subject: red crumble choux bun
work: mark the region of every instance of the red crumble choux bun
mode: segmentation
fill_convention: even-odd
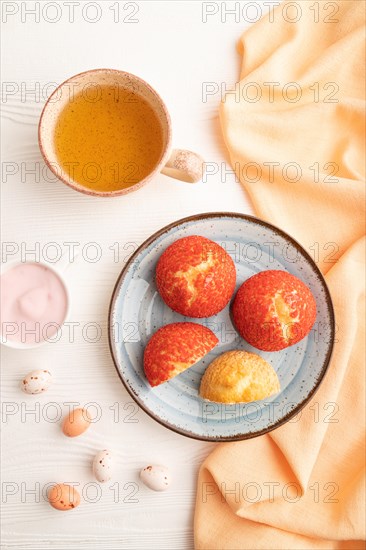
[[[232,316],[235,326],[240,334],[249,344],[263,351],[278,351],[295,344],[308,335],[316,319],[316,303],[314,297],[308,287],[299,279],[290,273],[279,270],[268,270],[256,274],[245,281],[239,289],[235,297],[232,308]]]
[[[182,315],[197,318],[209,317],[218,313],[228,304],[234,292],[236,280],[236,271],[234,263],[229,254],[218,244],[202,236],[190,236],[178,240],[168,247],[159,259],[156,270],[156,282],[159,293],[166,304],[172,309]]]
[[[169,380],[195,364],[217,345],[218,339],[211,330],[199,324],[188,322],[182,322],[165,325],[156,332],[150,339],[145,349],[144,356],[144,369],[147,379],[152,387],[159,385]]]

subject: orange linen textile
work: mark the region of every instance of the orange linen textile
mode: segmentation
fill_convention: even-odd
[[[267,15],[247,31],[240,40],[239,49],[243,57],[240,81],[234,93],[228,93],[220,108],[221,124],[232,164],[251,198],[258,216],[282,228],[299,241],[313,257],[324,274],[334,302],[337,327],[335,348],[328,372],[318,392],[297,418],[269,434],[255,439],[219,445],[203,464],[199,473],[195,519],[195,546],[196,550],[237,549],[292,549],[357,549],[365,547],[364,442],[365,396],[364,346],[365,322],[365,272],[364,101],[365,79],[364,72],[365,2],[347,0],[335,2],[287,2],[276,7],[272,23]],[[294,21],[300,5],[301,17]]]

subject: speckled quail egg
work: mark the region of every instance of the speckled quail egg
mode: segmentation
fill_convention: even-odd
[[[89,427],[91,422],[91,417],[86,409],[79,408],[71,411],[65,418],[63,422],[62,429],[64,434],[69,437],[76,437],[80,435],[86,431]]]
[[[50,490],[48,494],[48,499],[51,506],[56,509],[62,511],[67,511],[76,508],[80,503],[80,495],[77,490],[73,487],[69,485],[61,483],[53,486]]]
[[[39,394],[45,392],[50,386],[52,382],[52,377],[51,373],[47,370],[33,370],[26,375],[22,380],[21,387],[25,393],[30,394]]]
[[[143,483],[149,488],[155,491],[163,491],[167,490],[171,482],[171,477],[169,471],[165,466],[157,465],[149,465],[141,470],[140,474],[140,478]]]
[[[93,472],[97,480],[102,483],[109,481],[112,477],[113,473],[113,456],[110,451],[105,449],[98,452],[95,456],[93,462]]]

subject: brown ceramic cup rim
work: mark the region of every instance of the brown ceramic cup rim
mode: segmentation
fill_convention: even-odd
[[[171,148],[172,140],[171,119],[167,108],[161,97],[151,85],[141,78],[129,72],[116,69],[104,68],[98,68],[85,71],[76,74],[62,82],[54,91],[47,100],[42,110],[38,126],[38,137],[39,147],[43,158],[49,170],[61,181],[68,186],[77,191],[89,195],[103,197],[111,197],[124,195],[137,190],[150,181],[155,175],[161,171],[168,159]],[[53,97],[68,83],[81,76],[96,73],[112,73],[126,77],[130,77],[137,81],[151,93],[159,102],[166,119],[167,140],[160,160],[152,171],[142,180],[128,187],[112,191],[99,191],[83,186],[72,180],[68,180],[55,170],[53,165],[48,158],[44,141],[44,136],[42,136],[42,123],[47,109],[48,109]]]

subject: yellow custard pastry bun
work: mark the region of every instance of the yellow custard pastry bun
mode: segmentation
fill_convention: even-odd
[[[222,403],[235,403],[250,402],[265,399],[279,392],[280,390],[280,385],[277,374],[271,365],[259,355],[241,350],[234,350],[222,354],[215,359],[208,367],[203,376],[200,387],[200,396],[204,399],[215,402]]]

